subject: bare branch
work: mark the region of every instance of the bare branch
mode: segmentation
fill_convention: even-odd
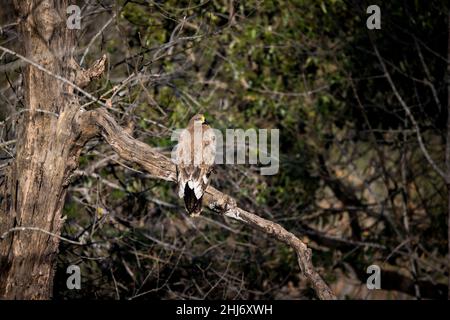
[[[56,238],[62,241],[64,241],[74,245],[84,245],[86,244],[80,242],[74,241],[43,229],[36,227],[13,227],[15,228],[11,228],[5,232],[0,236],[0,241],[4,240],[8,234],[19,231],[36,231],[41,232],[48,235]]]
[[[103,26],[98,32],[90,41],[86,48],[80,61],[79,65],[82,66],[86,56],[87,56],[88,53],[90,48],[98,37],[102,34],[105,30],[115,18],[116,17],[116,13],[114,13],[111,17]]]
[[[435,162],[431,157],[425,145],[424,144],[422,136],[418,124],[413,115],[410,109],[405,102],[398,91],[392,79],[384,61],[379,52],[377,47],[373,42],[373,47],[376,55],[382,67],[385,76],[389,83],[394,94],[410,120],[416,132],[418,142],[421,150],[425,157],[429,163],[438,174],[447,182],[449,180],[447,176],[444,172]]]

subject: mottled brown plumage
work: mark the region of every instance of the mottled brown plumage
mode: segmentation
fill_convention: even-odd
[[[187,127],[180,135],[176,152],[178,191],[179,197],[184,199],[186,209],[189,214],[196,216],[201,213],[203,195],[209,183],[209,179],[215,156],[215,137],[213,131],[206,122],[204,115],[198,114],[191,118]]]

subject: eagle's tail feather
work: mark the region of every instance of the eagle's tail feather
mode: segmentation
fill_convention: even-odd
[[[196,216],[200,214],[202,210],[202,200],[203,196],[201,196],[198,200],[195,193],[193,189],[190,188],[188,183],[186,183],[184,193],[184,199],[186,210],[187,210],[189,214]]]

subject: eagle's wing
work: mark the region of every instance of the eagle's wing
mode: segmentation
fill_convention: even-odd
[[[184,129],[180,134],[176,151],[177,176],[178,188],[178,194],[180,198],[184,197],[185,186],[189,180],[190,176],[190,172],[192,172],[193,168],[191,161],[191,138],[188,130]]]
[[[203,133],[202,153],[203,152],[202,158],[202,162],[199,166],[199,170],[194,177],[193,187],[195,195],[198,199],[202,196],[210,182],[210,175],[212,171],[215,159],[216,147],[216,138],[213,130],[209,126],[205,126]]]

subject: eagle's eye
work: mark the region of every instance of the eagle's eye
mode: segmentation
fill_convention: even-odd
[[[198,122],[202,124],[206,122],[205,119],[205,118],[202,114],[201,116],[197,116],[194,120],[196,122]]]

